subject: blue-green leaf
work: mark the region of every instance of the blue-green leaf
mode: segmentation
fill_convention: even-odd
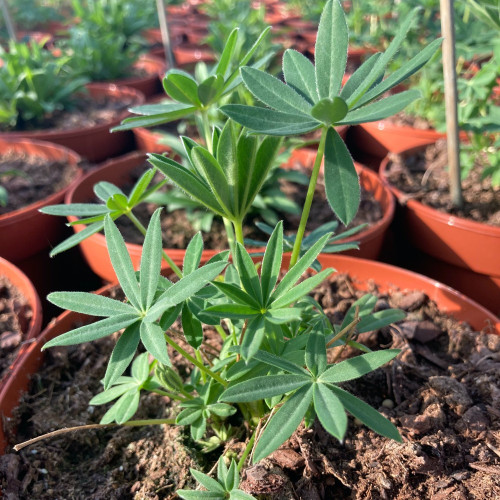
[[[96,316],[114,316],[122,314],[138,314],[133,307],[123,302],[100,295],[84,292],[54,292],[47,295],[47,300],[52,303],[61,308],[85,314]]]
[[[132,304],[137,310],[141,310],[141,300],[139,287],[133,265],[124,240],[115,224],[108,215],[105,220],[104,224],[106,240],[109,256],[115,272],[123,291]]]
[[[276,226],[268,242],[262,263],[261,274],[261,286],[263,299],[266,306],[269,301],[270,296],[277,282],[281,266],[283,249],[283,224],[281,220]]]
[[[140,337],[139,330],[139,323],[136,322],[125,329],[123,333],[119,338],[111,354],[104,378],[103,384],[105,390],[112,386],[116,381],[124,372],[131,362],[136,352],[139,342]]]
[[[198,268],[200,263],[203,250],[203,240],[200,232],[198,232],[192,238],[187,246],[183,262],[183,275],[186,276],[191,273]]]
[[[348,124],[353,125],[363,123],[376,121],[384,119],[403,110],[406,106],[422,95],[419,90],[414,89],[398,93],[378,101],[366,105],[349,112],[338,124]]]
[[[284,54],[283,59],[283,71],[285,80],[289,86],[294,89],[304,97],[312,104],[316,102],[319,98],[317,88],[315,70],[314,66],[310,60],[302,54],[292,49],[287,49]]]
[[[140,267],[140,282],[141,304],[146,311],[152,303],[156,292],[160,275],[162,255],[162,243],[160,219],[161,208],[157,208],[153,214],[150,221],[143,244]]]
[[[43,346],[42,350],[55,346],[61,346],[74,345],[99,339],[127,327],[139,319],[135,312],[131,314],[127,313],[114,316],[77,328],[61,335],[49,341]]]
[[[225,43],[224,48],[221,55],[218,63],[215,70],[216,74],[220,75],[223,77],[225,77],[235,49],[238,35],[238,28],[234,28],[229,35]]]
[[[182,103],[188,104],[192,104],[199,107],[201,104],[198,95],[198,85],[191,75],[183,71],[175,69],[172,69],[168,71],[163,80],[163,86],[167,94],[173,99]]]
[[[330,128],[327,133],[325,148],[324,170],[325,190],[328,201],[333,211],[345,226],[349,224],[356,214],[360,201],[360,190],[358,176],[349,152],[344,142],[334,128]]]
[[[201,345],[203,341],[203,334],[202,325],[200,321],[196,318],[193,315],[186,303],[184,303],[182,310],[181,318],[184,335],[187,341],[194,349],[198,349]]]
[[[300,424],[311,403],[313,396],[313,386],[310,384],[297,390],[290,398],[277,412],[271,419],[260,438],[254,451],[253,462],[255,463],[266,457],[275,450],[293,434]],[[293,375],[288,375],[288,377],[293,377]]]
[[[164,365],[171,366],[171,362],[168,354],[164,331],[163,328],[155,323],[150,323],[142,320],[140,330],[140,335],[141,341],[148,352],[156,359]]]
[[[342,120],[346,116],[348,109],[346,102],[340,97],[335,97],[333,98],[324,98],[315,104],[311,111],[311,115],[316,119],[328,125],[332,125]]]
[[[310,383],[312,379],[307,375],[287,374],[285,375],[277,375],[257,377],[233,385],[224,391],[219,399],[223,401],[232,402],[250,402],[260,400],[269,397],[285,394]]]
[[[217,75],[212,75],[205,79],[198,87],[197,95],[201,103],[206,106],[206,105],[210,104],[212,100],[219,96],[224,86],[225,81],[222,75],[216,74]]]
[[[320,383],[315,383],[313,393],[314,408],[319,419],[325,430],[341,441],[343,440],[347,427],[347,416],[340,400],[328,387]]]
[[[315,67],[318,92],[320,98],[333,98],[338,95],[341,85],[347,62],[348,34],[348,30],[343,9],[338,0],[329,0],[323,10],[320,20],[315,48]]]
[[[396,357],[401,351],[398,349],[385,350],[375,351],[346,360],[332,366],[322,373],[319,379],[321,381],[331,383],[338,383],[358,378],[378,368]]]
[[[302,114],[308,117],[311,109],[311,104],[309,103],[292,88],[266,72],[249,67],[243,67],[241,71],[242,78],[246,86],[255,97],[268,106],[284,113]]]
[[[235,265],[238,271],[244,289],[260,304],[262,304],[262,293],[259,278],[254,264],[246,249],[237,241],[235,248],[235,253],[234,257]]]
[[[250,360],[259,349],[265,336],[265,323],[263,318],[260,316],[250,320],[247,325],[246,331],[242,341],[240,353],[245,360]]]
[[[396,427],[386,418],[368,404],[336,386],[331,386],[331,389],[340,400],[347,411],[360,420],[371,429],[382,436],[387,437],[402,443],[402,439]]]
[[[325,336],[321,333],[313,330],[309,335],[305,353],[305,359],[306,365],[310,372],[315,376],[322,373],[325,369],[327,364],[326,347]]]
[[[379,53],[373,54],[357,68],[354,72],[349,78],[343,87],[341,91],[340,96],[349,106],[351,96],[356,90],[364,81],[370,73],[373,67],[377,61],[381,54]]]
[[[285,113],[265,108],[261,108],[235,104],[229,104],[221,107],[220,110],[235,121],[252,130],[264,134],[280,136],[294,135],[309,132],[314,130],[321,126],[321,123],[313,119],[307,120],[303,115],[296,113]]]

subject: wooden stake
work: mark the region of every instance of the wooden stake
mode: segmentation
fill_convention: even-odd
[[[8,8],[6,1],[7,0],[0,0],[0,3],[2,10],[3,15],[9,36],[12,41],[16,42],[18,40],[17,39],[13,23]]]
[[[164,0],[156,0],[157,7],[157,11],[159,22],[162,40],[163,46],[165,53],[166,60],[168,68],[174,68],[174,60],[171,48],[166,13],[166,9],[164,4]]]
[[[459,135],[457,109],[457,91],[455,63],[455,42],[453,0],[440,0],[441,30],[444,38],[442,51],[443,55],[443,72],[445,88],[445,101],[446,119],[448,163],[450,182],[450,194],[453,205],[459,208],[463,207],[463,200],[461,186],[461,178],[459,154]]]

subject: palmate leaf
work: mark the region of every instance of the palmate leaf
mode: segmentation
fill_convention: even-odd
[[[341,85],[347,62],[348,36],[348,30],[343,9],[338,0],[330,0],[325,6],[322,13],[319,24],[315,48],[315,69],[318,93],[320,98],[328,98],[332,99],[338,95]]]
[[[139,322],[136,322],[125,329],[125,330],[119,338],[110,356],[103,383],[105,391],[110,388],[124,372],[131,362],[136,352],[140,338],[140,329]]]
[[[165,76],[163,80],[163,86],[167,94],[173,99],[182,103],[195,105],[197,107],[201,105],[198,95],[198,85],[195,79],[189,74],[181,70],[175,69],[170,69]]]
[[[332,366],[325,371],[320,375],[319,380],[323,382],[334,383],[338,383],[358,378],[370,372],[375,370],[388,362],[398,355],[401,351],[397,349],[384,350],[376,351],[365,354],[343,361]]]
[[[171,366],[171,362],[168,354],[164,331],[166,331],[163,328],[155,323],[149,323],[145,321],[142,321],[140,327],[140,335],[141,341],[146,349],[153,357],[166,366]]]
[[[234,28],[229,35],[226,41],[225,46],[215,70],[216,74],[221,75],[225,77],[227,71],[234,53],[238,36],[238,28]]]
[[[225,216],[225,212],[211,191],[209,186],[180,164],[170,159],[157,154],[151,154],[148,161],[162,172],[184,191],[214,212],[221,216]]]
[[[326,385],[319,383],[315,383],[313,389],[313,396],[314,408],[318,418],[326,431],[341,441],[343,440],[347,427],[347,416],[340,400]]]
[[[284,54],[283,59],[283,71],[285,80],[288,85],[305,98],[312,104],[319,100],[316,82],[315,68],[311,61],[304,55],[292,49],[287,49]]]
[[[151,305],[155,296],[160,275],[162,255],[162,242],[160,220],[161,207],[153,213],[150,221],[143,244],[140,267],[140,289],[141,303],[144,309],[148,309]]]
[[[193,315],[186,303],[183,305],[181,318],[184,335],[187,341],[194,349],[198,349],[201,345],[203,341],[203,331],[201,322]]]
[[[259,133],[278,136],[295,135],[312,131],[320,127],[321,123],[311,118],[310,120],[305,119],[303,115],[299,114],[286,113],[265,108],[253,107],[235,104],[229,104],[221,107],[220,110],[230,118],[241,124],[249,129]]]
[[[44,345],[42,350],[55,346],[62,346],[73,345],[93,341],[116,332],[127,327],[140,319],[135,311],[134,313],[121,314],[104,319],[91,324],[74,329],[51,340]]]
[[[327,365],[326,344],[325,335],[316,331],[312,331],[309,336],[305,353],[305,359],[306,365],[310,372],[315,376],[324,372]]]
[[[368,427],[380,435],[393,439],[398,442],[402,442],[402,439],[397,429],[390,421],[369,405],[352,395],[336,386],[331,386],[330,388],[339,399],[347,411],[360,420]]]
[[[369,122],[381,120],[393,115],[401,111],[409,104],[421,96],[421,92],[415,89],[401,92],[375,102],[366,105],[349,112],[344,119],[338,122],[339,125],[346,124],[352,125]]]
[[[84,217],[99,215],[104,215],[110,211],[105,205],[86,203],[75,203],[71,204],[53,205],[40,208],[39,211],[46,214],[61,216],[73,216]]]
[[[381,53],[375,53],[368,57],[354,72],[349,78],[341,90],[340,97],[346,101],[349,106],[351,96],[358,87],[363,84],[364,81],[370,73],[379,57],[380,57]]]
[[[218,75],[212,75],[205,79],[198,87],[197,93],[199,101],[205,106],[210,104],[212,100],[216,99],[220,94],[223,88],[224,84],[224,79],[222,75],[216,74]]]
[[[285,403],[270,420],[260,438],[254,451],[253,463],[256,463],[267,456],[274,451],[293,434],[300,424],[312,401],[313,395],[313,384],[308,384],[297,390]],[[288,375],[288,377],[293,377],[293,375]]]
[[[122,424],[128,420],[134,415],[138,408],[140,396],[140,390],[130,390],[122,395],[118,400],[105,414],[99,422],[104,425],[115,421],[119,424]]]
[[[243,286],[246,291],[255,298],[258,303],[262,305],[262,292],[258,274],[257,273],[255,266],[250,256],[244,247],[237,241],[235,248],[235,253],[234,257],[235,265],[237,269]]]
[[[139,286],[130,256],[126,247],[125,242],[118,229],[114,223],[108,215],[105,220],[104,227],[109,256],[114,270],[116,274],[121,287],[128,299],[137,310],[141,310],[141,300]]]
[[[297,374],[287,374],[285,375],[278,375],[257,377],[231,386],[222,393],[219,400],[230,402],[250,402],[287,393],[295,390],[311,382],[310,376],[306,374],[301,375]]]
[[[85,292],[52,292],[46,297],[49,301],[60,308],[91,315],[107,317],[122,314],[137,314],[136,310],[130,305],[108,297]]]
[[[302,114],[309,116],[311,108],[311,104],[309,103],[289,86],[267,73],[250,67],[246,67],[241,69],[242,78],[246,86],[255,97],[268,106],[282,112],[296,114]]]
[[[197,232],[190,241],[186,249],[184,258],[183,263],[183,275],[186,276],[191,273],[197,269],[200,263],[203,250],[203,241],[202,237],[201,232]]]
[[[360,192],[358,176],[349,152],[344,142],[335,129],[331,127],[327,133],[325,148],[324,170],[325,188],[327,199],[333,211],[344,225],[348,225],[356,214],[360,201]]]
[[[281,266],[283,250],[283,224],[281,220],[276,226],[268,241],[262,263],[261,274],[260,278],[262,294],[265,305],[269,303],[270,296],[277,282]]]
[[[102,230],[104,226],[104,222],[95,222],[82,230],[72,235],[52,249],[49,255],[52,257],[62,252],[74,247],[90,236],[97,233]]]
[[[264,339],[266,323],[262,316],[258,316],[248,321],[247,327],[241,345],[241,356],[246,360],[250,360],[259,349]]]

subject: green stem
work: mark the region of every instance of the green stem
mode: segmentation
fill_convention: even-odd
[[[237,466],[238,472],[241,472],[245,462],[253,447],[253,446],[255,439],[256,433],[254,430],[254,432],[249,440],[245,449],[239,461]]]
[[[184,398],[176,394],[165,391],[158,389],[156,389],[151,391],[152,392],[162,396],[168,397],[175,400],[181,401],[185,401],[185,399],[192,399],[192,395],[188,395],[191,397],[187,398]]]
[[[215,328],[216,330],[219,334],[220,335],[223,342],[225,341],[227,337],[226,333],[222,327],[221,325],[215,325]]]
[[[207,148],[210,153],[213,154],[213,147],[210,130],[210,125],[207,111],[200,111],[203,129],[203,133]]]
[[[183,277],[182,271],[180,269],[173,261],[164,250],[162,250],[163,258],[178,277],[181,278]],[[129,212],[125,215],[132,221],[135,226],[141,233],[144,237],[146,234],[146,228],[142,224],[132,212]]]
[[[236,241],[237,241],[242,245],[244,245],[244,239],[243,234],[242,221],[234,221],[233,224],[235,233]]]
[[[200,362],[192,356],[186,351],[167,335],[164,336],[168,344],[170,345],[178,352],[189,361],[200,369],[204,373],[208,375],[220,383],[225,387],[227,386],[227,382],[223,379],[216,373],[207,368],[204,364]]]
[[[317,152],[306,197],[303,208],[300,222],[293,249],[289,267],[291,269],[296,263],[299,257],[303,238],[313,199],[320,168],[324,153],[325,147],[326,137],[328,129],[327,127],[323,128]]]
[[[201,356],[201,354],[197,348],[195,351],[195,353],[196,359],[201,363],[203,364],[203,360]],[[201,373],[203,384],[206,384],[207,382],[207,378],[206,374],[202,371]]]
[[[231,255],[235,256],[234,255],[235,243],[235,235],[233,229],[233,227],[230,221],[224,217],[223,216],[223,220],[226,232],[228,242]]]

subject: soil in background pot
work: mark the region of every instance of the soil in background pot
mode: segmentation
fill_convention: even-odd
[[[42,157],[23,154],[11,151],[0,155],[0,185],[6,189],[8,196],[6,206],[0,206],[0,215],[14,211],[45,198],[69,185],[76,175],[77,171],[74,166],[66,162],[51,160]]]
[[[428,498],[439,499],[497,498],[500,494],[500,391],[500,337],[473,331],[469,326],[439,313],[435,304],[419,291],[397,292],[378,295],[377,310],[393,306],[407,310],[407,318],[396,326],[363,335],[359,340],[372,348],[400,347],[403,352],[388,365],[359,380],[344,384],[346,388],[380,410],[397,425],[405,441],[401,444],[380,437],[350,418],[348,433],[342,445],[316,424],[309,430],[301,428],[278,451],[258,465],[246,469],[241,488],[263,499],[405,499]],[[69,498],[138,499],[173,499],[176,488],[188,486],[188,466],[200,467],[195,461],[196,452],[177,429],[163,427],[113,428],[73,433],[37,443],[16,454],[8,454],[0,459],[0,475],[6,498],[53,498],[63,492]],[[18,413],[20,434],[12,443],[61,427],[97,422],[107,408],[87,406],[90,398],[98,392],[113,340],[109,339],[74,347],[50,349],[43,371],[34,377],[30,394],[26,396]],[[313,292],[314,298],[321,302],[332,321],[339,322],[349,307],[363,292],[353,292],[353,285],[346,275],[336,275],[331,285],[324,285]],[[162,397],[145,396],[139,418],[169,416],[170,407]],[[40,401],[45,393],[50,403]],[[191,447],[190,453],[183,446],[183,441]],[[340,359],[352,354],[345,350]]]
[[[0,381],[2,380],[9,367],[16,358],[25,338],[33,313],[32,309],[26,297],[3,276],[0,276]]]
[[[475,221],[500,227],[500,186],[493,187],[490,179],[482,179],[481,175],[484,164],[483,159],[479,157],[476,165],[471,172],[462,182],[464,202],[464,208],[460,210],[453,207],[449,193],[446,141],[441,140],[418,152],[404,155],[391,155],[391,162],[388,166],[386,176],[387,180],[395,187],[407,195],[409,199],[414,199],[437,210]]]

